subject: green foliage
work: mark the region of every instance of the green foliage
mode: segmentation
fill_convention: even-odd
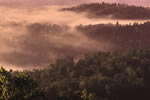
[[[92,93],[87,93],[89,92],[85,89],[81,90],[83,91],[77,91],[71,92],[66,96],[58,97],[58,100],[96,100],[96,96]]]
[[[41,70],[36,70],[33,72],[28,72],[31,77],[36,80],[40,83],[41,87],[45,88],[47,97],[48,97],[48,100],[146,100],[150,98],[149,92],[150,90],[150,78],[149,80],[150,74],[150,49],[138,49],[131,52],[123,52],[125,53],[117,52],[100,52],[88,55],[80,59],[75,63],[72,57],[68,57],[63,59],[57,59],[55,63],[51,64],[49,69]]]
[[[95,100],[96,98],[94,94],[90,93],[89,94],[85,88],[82,92],[81,98],[84,100]]]
[[[14,74],[10,71],[6,71],[2,66],[0,69],[0,100],[33,100],[38,97],[41,98],[43,96],[44,98],[44,95],[41,89],[39,88],[37,83],[33,80],[25,73],[20,73]]]

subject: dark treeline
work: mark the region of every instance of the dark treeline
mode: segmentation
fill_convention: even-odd
[[[146,100],[150,98],[150,77],[150,49],[140,50],[142,49],[138,49],[131,52],[122,53],[120,52],[100,52],[88,55],[86,55],[78,61],[76,63],[73,58],[74,57],[67,57],[63,59],[57,59],[56,62],[50,65],[49,68],[42,70],[35,70],[31,72],[27,72],[31,77],[39,83],[41,87],[45,89],[45,94],[48,100]]]
[[[135,48],[149,48],[150,46],[150,38],[149,40],[150,34],[150,22],[146,22],[143,24],[134,23],[133,25],[120,25],[117,21],[116,25],[109,24],[105,24],[89,25],[85,26],[81,25],[77,27],[77,30],[81,31],[81,33],[88,36],[89,38],[94,39],[101,42],[102,41],[114,44],[115,45],[114,50],[122,50],[120,51],[129,50]]]
[[[88,14],[88,17],[101,18],[105,17],[106,18],[110,18],[125,19],[150,19],[150,9],[148,8],[143,7],[139,6],[132,6],[134,5],[130,6],[125,4],[120,4],[114,3],[112,4],[106,3],[102,2],[104,3],[100,3],[84,4],[80,5],[76,7],[68,8],[61,9],[64,11],[72,11],[80,13],[85,12],[89,13]]]
[[[49,24],[45,23],[45,24],[38,23],[34,23],[26,26],[28,30],[31,34],[41,35],[42,34],[52,34],[53,32],[53,35],[57,33],[61,33],[65,31],[68,31],[69,27],[70,26],[63,25],[53,24]]]

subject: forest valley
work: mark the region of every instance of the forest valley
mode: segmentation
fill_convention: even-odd
[[[65,25],[35,22],[28,24],[21,24],[13,23],[9,25],[5,25],[12,31],[10,27],[15,27],[14,33],[19,30],[23,30],[18,34],[13,34],[10,41],[5,42],[5,38],[0,39],[4,41],[8,47],[17,48],[17,49],[11,51],[4,49],[0,54],[1,55],[0,60],[4,62],[8,62],[15,65],[33,65],[47,64],[47,67],[40,66],[41,69],[25,70],[21,71],[13,70],[7,70],[3,67],[0,68],[0,100],[149,100],[150,98],[150,22],[148,21],[150,18],[150,7],[131,6],[122,4],[94,3],[92,4],[85,4],[74,7],[61,9],[62,12],[73,12],[77,14],[86,13],[86,17],[91,19],[96,18],[106,17],[114,19],[121,19],[125,20],[129,19],[140,20],[147,19],[147,21],[143,23],[131,23],[123,25],[117,21],[116,24],[108,23],[90,24],[84,25],[86,24],[74,25],[73,29],[70,25]],[[52,63],[50,56],[56,57]],[[46,13],[41,10],[43,15]],[[27,16],[23,17],[30,20]],[[17,39],[14,43],[11,41]],[[31,18],[33,21],[35,17]],[[107,45],[102,46],[103,43]],[[28,16],[29,12],[26,12]],[[35,13],[31,13],[35,16]],[[5,29],[2,33],[5,33]],[[5,50],[8,51],[4,53]]]

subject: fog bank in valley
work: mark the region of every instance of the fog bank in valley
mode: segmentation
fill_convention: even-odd
[[[35,68],[42,67],[47,65],[51,63],[54,59],[58,57],[73,56],[77,59],[83,55],[83,54],[90,53],[97,51],[107,51],[111,50],[116,47],[114,46],[116,45],[111,42],[107,42],[106,43],[104,39],[98,41],[94,39],[90,38],[76,29],[76,26],[80,25],[84,25],[104,23],[111,23],[115,24],[118,20],[104,19],[90,19],[84,16],[84,14],[78,14],[71,12],[61,12],[60,10],[61,6],[47,6],[35,8],[16,8],[18,7],[13,8],[2,6],[0,8],[0,43],[1,47],[0,52],[0,63],[2,66],[6,66],[8,68],[18,68],[23,69],[32,66]],[[127,24],[135,22],[136,20],[132,21],[133,20],[120,20],[119,23],[122,24]],[[138,21],[137,22],[142,23],[145,21]]]

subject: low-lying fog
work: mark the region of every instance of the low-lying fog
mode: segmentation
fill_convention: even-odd
[[[30,66],[33,68],[37,68],[45,66],[51,63],[55,58],[60,57],[69,56],[73,56],[77,58],[82,56],[82,55],[87,53],[101,50],[104,51],[108,51],[112,49],[114,45],[111,43],[106,43],[106,42],[102,40],[101,42],[87,37],[76,30],[75,27],[82,24],[83,25],[95,24],[106,23],[104,24],[111,23],[116,24],[117,20],[121,24],[127,24],[136,22],[141,23],[145,22],[143,21],[145,20],[122,20],[100,19],[91,19],[87,18],[84,14],[77,14],[72,12],[66,11],[64,12],[60,11],[61,7],[55,6],[48,6],[37,8],[14,8],[16,7],[11,8],[3,6],[0,9],[0,48],[1,46],[0,53],[0,65],[1,65],[9,69],[9,68],[18,69],[28,69],[32,68]]]

